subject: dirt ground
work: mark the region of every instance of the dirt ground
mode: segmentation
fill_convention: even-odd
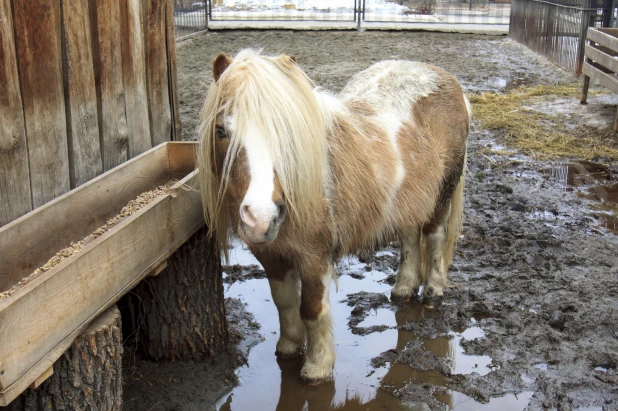
[[[573,159],[543,161],[517,153],[502,145],[499,135],[473,125],[470,139],[463,236],[450,274],[452,285],[441,308],[425,313],[416,301],[400,307],[389,303],[388,289],[399,262],[398,244],[357,261],[363,268],[346,263],[340,264],[341,285],[337,298],[348,310],[341,329],[335,324],[335,334],[353,333],[359,345],[373,344],[364,368],[374,390],[369,399],[355,399],[358,407],[339,401],[339,409],[395,409],[393,400],[404,409],[468,409],[460,398],[472,399],[476,410],[490,403],[490,409],[618,409],[618,268],[615,263],[618,238],[611,230],[615,228],[611,188],[616,186],[617,163],[599,167]],[[322,87],[338,92],[353,74],[383,59],[412,59],[438,65],[456,75],[468,93],[505,90],[522,85],[572,83],[581,81],[504,37],[414,32],[351,32],[231,31],[209,33],[178,43],[178,79],[184,138],[194,139],[205,91],[211,80],[210,60],[221,51],[232,54],[245,47],[263,48],[266,53],[293,53],[311,78]],[[537,105],[541,110],[557,112],[557,119],[577,125],[584,122],[606,133],[615,112],[615,97],[607,96],[591,97],[589,106],[579,106],[577,97]],[[170,384],[164,387],[186,402],[161,402],[151,409],[207,409],[213,405],[212,395],[197,401],[186,400],[205,384]],[[257,267],[228,269],[227,281],[246,280],[261,300],[271,300]],[[284,409],[304,408],[281,405],[286,378],[297,378],[280,364],[282,380],[275,374],[279,400],[252,409]],[[216,386],[217,393],[236,383],[233,371],[213,367],[208,371],[226,384]],[[242,391],[233,391],[221,409],[243,409]],[[476,370],[457,372],[458,361],[474,357]],[[431,345],[441,341],[462,352],[445,354]],[[398,344],[380,346],[379,336],[392,332]],[[253,337],[245,341],[244,349],[255,343],[256,324],[242,328],[253,330]],[[369,284],[367,290],[341,294],[359,287],[345,284]],[[262,323],[262,341],[274,332]],[[341,391],[337,381],[329,394],[332,400]],[[603,202],[598,201],[599,186],[608,189]],[[259,367],[254,364],[251,378],[260,380]],[[310,409],[326,409],[311,405],[311,394],[304,394]],[[243,301],[250,289],[233,295]],[[264,360],[276,365],[273,353]],[[397,383],[387,383],[397,371]],[[243,385],[242,369],[235,374]],[[145,395],[134,390],[133,399]],[[366,273],[381,273],[370,279]],[[231,307],[229,316],[239,312]]]

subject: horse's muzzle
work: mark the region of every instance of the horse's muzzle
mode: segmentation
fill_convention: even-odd
[[[279,231],[280,227],[286,216],[286,208],[284,202],[277,202],[276,207],[277,211],[275,215],[270,218],[270,220],[258,220],[250,214],[250,210],[241,208],[240,213],[241,221],[239,229],[239,234],[243,240],[250,245],[254,245],[266,243],[270,243],[275,240]]]

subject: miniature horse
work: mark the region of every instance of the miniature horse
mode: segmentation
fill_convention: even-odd
[[[469,128],[469,105],[457,80],[441,69],[417,62],[401,61],[382,61],[355,75],[338,97],[316,87],[291,56],[266,57],[253,50],[243,50],[234,59],[220,53],[213,61],[214,81],[208,91],[202,115],[201,142],[198,156],[206,221],[222,250],[227,253],[228,236],[237,235],[244,240],[266,271],[279,316],[281,330],[276,350],[277,357],[292,357],[307,351],[300,378],[307,383],[316,383],[330,379],[335,360],[329,308],[329,288],[336,260],[343,256],[378,247],[398,237],[401,248],[401,264],[392,293],[393,298],[404,300],[417,295],[422,284],[424,303],[430,306],[440,301],[447,283],[447,272],[461,227],[467,139]]]

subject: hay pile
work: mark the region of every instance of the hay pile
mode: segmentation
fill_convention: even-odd
[[[499,138],[503,139],[505,143],[520,150],[529,155],[542,158],[573,157],[589,160],[600,158],[618,160],[618,150],[608,137],[607,130],[584,126],[569,130],[563,119],[558,116],[525,107],[525,104],[539,98],[549,100],[560,98],[579,99],[582,88],[578,85],[553,85],[551,86],[519,87],[504,94],[488,93],[468,96],[473,107],[473,119],[479,121],[482,128],[496,131]],[[590,92],[590,96],[598,93]]]
[[[81,252],[82,248],[93,240],[99,237],[108,231],[122,220],[135,213],[159,197],[168,193],[175,181],[171,181],[166,184],[149,191],[143,193],[133,200],[129,201],[125,207],[123,207],[120,213],[95,230],[85,238],[80,241],[75,242],[71,242],[69,246],[59,251],[42,266],[38,268],[29,275],[23,278],[8,290],[0,293],[0,300],[7,298],[42,273],[49,270],[74,254]]]

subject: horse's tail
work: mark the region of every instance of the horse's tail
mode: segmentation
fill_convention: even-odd
[[[461,233],[463,225],[463,213],[465,178],[467,171],[467,150],[464,158],[464,162],[460,179],[455,191],[452,196],[450,214],[448,220],[446,245],[443,256],[446,271],[450,267],[456,245]]]
[[[465,177],[467,173],[467,148],[466,146],[461,177],[451,200],[451,208],[447,228],[447,240],[444,255],[445,270],[448,270],[451,264],[455,248],[461,233],[463,225],[463,211],[464,199]],[[464,94],[464,99],[470,122],[472,115],[472,108],[468,99]]]

